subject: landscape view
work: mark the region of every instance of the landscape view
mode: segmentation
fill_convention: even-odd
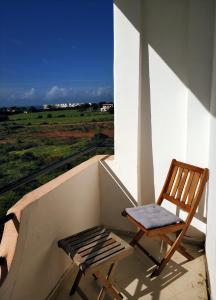
[[[101,103],[89,104],[88,103],[78,105],[74,108],[62,109],[51,108],[37,110],[35,107],[25,108],[1,108],[0,111],[0,184],[0,216],[5,215],[8,209],[20,198],[28,192],[45,183],[83,161],[96,154],[108,153],[113,154],[113,104],[107,105]],[[102,111],[104,106],[106,111]]]
[[[6,215],[9,208],[27,193],[58,176],[96,154],[112,154],[114,141],[113,71],[113,1],[109,0],[105,1],[94,0],[68,1],[48,0],[43,2],[37,1],[0,1],[0,218]]]

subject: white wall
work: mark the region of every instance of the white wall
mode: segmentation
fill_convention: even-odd
[[[187,89],[171,69],[155,51],[150,45],[149,47],[149,60],[150,82],[151,104],[152,141],[154,173],[155,191],[156,196],[158,196],[160,192],[167,173],[168,167],[172,159],[175,158],[178,160],[184,160],[186,131],[186,109]]]
[[[135,231],[135,227],[130,224],[127,219],[122,216],[121,213],[126,207],[131,207],[135,206],[136,202],[109,167],[108,164],[108,160],[105,161],[101,161],[99,166],[100,182],[100,187],[101,209],[101,220],[102,224],[108,227],[113,228],[124,231],[131,231],[129,232]]]
[[[159,194],[172,158],[205,167],[208,165],[209,129],[209,110],[211,83],[212,44],[213,26],[212,1],[190,0],[192,1],[173,1],[145,0],[142,7],[143,29],[143,42],[148,48],[148,60],[149,78],[151,113],[152,147],[155,190],[156,199]],[[200,208],[192,224],[201,231],[205,233],[205,204],[201,203]],[[143,97],[142,101],[146,102],[150,100]],[[167,204],[167,208],[171,205]]]
[[[210,108],[211,86],[212,55],[213,39],[213,1],[210,0],[206,1],[197,1],[191,0],[188,9],[188,31],[187,38],[188,42],[187,61],[188,67],[187,65],[188,80],[187,84],[188,88],[188,118],[187,135],[186,160],[192,163],[206,166],[208,162],[209,133],[209,112]]]
[[[215,16],[214,11],[215,0],[158,0],[128,1],[115,1],[114,12],[115,50],[115,122],[116,127],[115,136],[116,150],[114,163],[109,164],[125,186],[140,203],[147,203],[158,197],[160,191],[171,160],[173,158],[204,167],[209,166],[210,172],[208,206],[208,223],[206,248],[212,291],[212,299],[216,299],[216,238],[215,234],[216,196],[216,157],[215,153],[216,145],[216,54],[214,46],[214,71],[212,76],[213,39],[216,35],[213,24]],[[192,225],[204,234],[206,230],[206,205],[204,196]],[[129,139],[124,139],[126,122],[131,129]],[[131,106],[136,117],[133,121],[128,112]],[[132,107],[131,87],[135,96],[136,105]],[[130,51],[135,46],[137,51]],[[198,231],[197,237],[202,236]],[[190,234],[196,234],[192,230]]]
[[[172,158],[205,167],[208,163],[209,123],[209,113],[211,82],[212,36],[213,32],[213,1],[191,0],[163,0],[126,1],[121,0],[115,1],[114,10],[115,58],[114,66],[115,92],[115,160],[109,165],[139,204],[153,202],[159,194]],[[201,231],[205,233],[205,204],[202,202],[193,225]]]
[[[207,225],[206,248],[206,255],[207,259],[209,276],[210,280],[211,295],[211,299],[216,300],[216,233],[215,229],[216,225],[216,217],[215,219],[216,213],[216,35],[215,37],[216,31],[216,18],[215,20],[214,43],[213,71],[212,74],[212,82],[211,105],[210,110],[211,114],[210,127],[210,133],[209,156],[209,167],[210,171],[209,186],[209,190],[207,212]],[[215,2],[215,17],[216,15],[216,0]]]
[[[100,224],[99,174],[98,161],[103,156],[97,156],[76,167],[23,197],[10,211],[15,213],[17,216],[21,215],[20,220],[21,221],[17,245],[10,270],[0,290],[0,299],[9,300],[45,300],[49,294],[58,282],[68,266],[71,264],[71,260],[67,256],[57,245],[58,240],[87,228]],[[5,230],[0,251],[1,256],[7,248],[7,236],[10,236],[10,232],[13,225],[9,224]],[[7,252],[10,254],[10,247]]]
[[[137,184],[138,152],[137,148],[138,142],[138,116],[139,94],[139,71],[140,63],[139,59],[140,43],[140,34],[136,27],[132,25],[128,19],[121,10],[120,7],[123,7],[139,25],[139,4],[140,0],[116,0],[114,7],[114,79],[115,77],[114,86],[115,120],[115,160],[110,164],[120,179],[127,187],[127,188],[135,199],[137,199]]]
[[[170,163],[173,158],[184,160],[185,156],[186,129],[187,95],[188,95],[187,88],[182,80],[182,77],[185,81],[187,74],[186,69],[187,63],[185,60],[185,56],[187,48],[186,38],[187,30],[187,25],[185,21],[186,7],[183,1],[154,1],[144,0],[142,8],[143,28],[142,33],[144,42],[148,52],[148,66],[144,67],[149,69],[149,78],[150,100],[143,98],[144,102],[150,101],[151,113],[152,141],[152,154],[154,173],[155,195],[157,198],[161,190]],[[181,79],[176,73],[180,73]],[[142,128],[143,132],[146,129]]]

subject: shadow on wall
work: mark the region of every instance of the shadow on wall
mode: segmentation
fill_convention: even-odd
[[[162,1],[158,0],[146,0],[142,1],[138,0],[134,0],[133,2],[141,3],[141,8],[142,19],[133,13],[132,4],[130,0],[116,0],[115,4],[138,31],[145,31],[145,40],[160,56],[184,84],[197,98],[208,111],[210,111],[211,75],[212,58],[213,48],[214,20],[214,0],[203,1],[197,0],[166,0]]]
[[[196,110],[200,103],[206,112],[214,113],[210,111],[212,64],[213,50],[214,18],[214,0],[203,1],[199,0],[166,0],[162,1],[158,0],[134,0],[133,2],[129,0],[115,0],[115,5],[125,16],[141,35],[141,59],[142,63],[140,72],[142,80],[140,87],[141,100],[140,103],[140,114],[142,117],[140,121],[141,133],[140,160],[141,164],[140,193],[141,204],[145,203],[153,202],[152,195],[155,195],[154,187],[159,185],[159,183],[154,183],[155,176],[160,178],[161,188],[163,183],[161,182],[162,174],[153,174],[157,170],[154,165],[155,161],[153,157],[151,102],[150,86],[149,59],[149,51],[151,47],[175,75],[185,88],[185,94],[189,105],[195,100]],[[188,124],[195,128],[190,129],[189,135],[186,139],[187,152],[189,147],[188,159],[190,160],[196,145],[200,145],[199,134],[199,129],[196,128],[197,119],[195,123]],[[204,194],[195,217],[206,225],[205,208],[205,200],[207,193]],[[132,7],[136,4],[141,7],[140,11],[138,16]],[[157,149],[156,165],[160,155],[166,156],[166,154],[161,154],[161,149]],[[187,117],[197,118],[192,109],[189,106],[190,113]],[[191,138],[195,139],[193,147],[191,147],[192,143]],[[166,134],[162,129],[161,134]],[[172,143],[172,136],[169,142]],[[146,185],[148,191],[146,195]],[[192,136],[196,133],[196,137]],[[166,136],[165,143],[168,138]],[[141,142],[145,139],[145,143]]]

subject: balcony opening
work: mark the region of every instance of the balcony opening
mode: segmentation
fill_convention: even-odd
[[[96,154],[113,154],[114,140],[113,72],[113,30],[112,1],[68,1],[49,1],[45,4],[29,2],[18,3],[14,2],[0,4],[0,37],[1,41],[0,52],[0,163],[0,217],[4,216],[10,207],[14,205],[22,196],[56,177]]]

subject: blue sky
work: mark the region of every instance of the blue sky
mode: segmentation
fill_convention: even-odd
[[[63,101],[106,101],[113,100],[113,0],[9,0],[0,0],[0,106],[23,105],[38,105]]]

